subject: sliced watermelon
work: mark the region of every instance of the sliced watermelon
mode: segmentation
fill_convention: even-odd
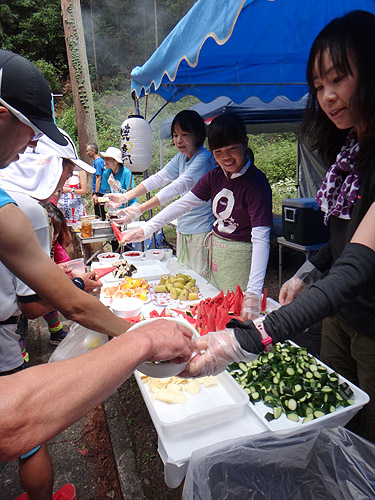
[[[111,222],[111,226],[114,232],[114,234],[116,238],[120,244],[123,244],[125,241],[124,237],[123,232],[122,233],[118,227],[117,227],[115,223]]]
[[[117,267],[109,267],[105,268],[95,269],[96,279],[99,280],[103,277],[112,272],[117,269],[115,268]]]
[[[144,315],[136,315],[138,316],[134,316],[123,318],[125,320],[132,323],[136,323],[142,321],[144,317],[142,316]]]

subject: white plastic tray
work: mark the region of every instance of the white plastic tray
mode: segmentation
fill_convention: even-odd
[[[137,272],[132,275],[132,277],[137,278],[144,278],[148,280],[159,280],[162,275],[169,275],[168,269],[164,263],[160,261],[156,260],[144,260],[133,264],[137,267]]]
[[[299,419],[299,422],[294,422],[287,418],[284,412],[279,418],[268,422],[264,417],[267,412],[272,412],[272,408],[265,405],[262,401],[254,404],[249,400],[248,403],[254,413],[265,425],[270,431],[284,431],[288,432],[308,428],[345,426],[354,415],[369,401],[369,397],[365,392],[340,375],[339,376],[339,384],[346,382],[353,391],[355,403],[345,408],[341,407],[337,408],[335,412],[323,416],[306,423],[302,424],[302,418]],[[317,360],[317,363],[326,367],[329,373],[335,371],[319,360]],[[290,343],[298,347],[296,343]]]
[[[242,415],[248,401],[248,396],[243,390],[226,371],[216,376],[218,383],[217,385],[208,387],[201,386],[200,392],[194,395],[184,392],[186,399],[186,404],[173,404],[153,399],[153,393],[148,389],[148,384],[143,382],[139,373],[136,370],[135,377],[139,386],[146,405],[154,424],[157,429],[162,431],[167,436],[177,436],[192,432],[224,422]]]
[[[169,271],[163,262],[156,260],[143,260],[145,261],[134,262],[133,264],[138,270],[132,274],[131,278],[144,278],[148,280],[159,280],[161,276],[165,274],[169,275]],[[122,279],[115,279],[112,272],[101,279],[102,283],[107,285],[110,284],[115,284],[122,281]],[[93,262],[91,266],[93,270],[104,267],[109,267],[108,265],[104,265],[98,262]]]

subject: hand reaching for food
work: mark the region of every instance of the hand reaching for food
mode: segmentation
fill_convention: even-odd
[[[110,202],[109,200],[104,206],[108,209],[115,209],[128,202],[128,198],[125,194],[115,193],[107,193],[107,195],[106,196],[110,198]]]
[[[254,359],[256,355],[243,350],[235,336],[233,329],[226,329],[216,332],[212,332],[198,338],[193,344],[194,350],[197,354],[191,359],[186,369],[179,375],[182,377],[198,377],[212,375],[216,375],[225,370],[226,366],[236,361],[246,361]]]
[[[116,211],[116,215],[117,217],[122,219],[122,223],[124,224],[128,224],[135,221],[139,219],[142,214],[139,203],[135,203],[131,206],[123,209],[120,209]]]
[[[140,242],[145,240],[146,238],[143,229],[140,227],[134,229],[125,231],[122,233],[123,241],[126,243]]]
[[[151,361],[170,360],[176,363],[182,363],[189,360],[193,351],[193,345],[191,341],[192,335],[191,329],[183,325],[170,321],[159,319],[151,326],[146,325],[131,332],[132,336],[142,335],[146,340],[149,347],[149,351],[145,360]]]
[[[251,292],[245,292],[243,299],[241,316],[243,321],[252,320],[256,319],[260,316],[261,304],[262,296],[258,294]]]

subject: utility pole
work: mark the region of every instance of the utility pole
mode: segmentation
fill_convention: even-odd
[[[158,30],[157,13],[157,9],[156,0],[154,0],[154,11],[155,29],[155,49],[159,48],[158,47]]]
[[[93,53],[95,70],[96,80],[96,91],[99,92],[99,78],[98,67],[96,49],[95,33],[94,28],[93,12],[92,7],[92,0],[90,0],[90,7],[91,27],[92,37]]]
[[[61,0],[61,5],[68,61],[70,78],[71,82],[78,134],[80,157],[87,161],[90,159],[86,157],[85,147],[88,142],[98,142],[93,100],[84,35],[80,3],[80,0]]]

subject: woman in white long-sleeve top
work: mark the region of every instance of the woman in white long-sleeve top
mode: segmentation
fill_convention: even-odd
[[[156,189],[161,188],[157,194],[143,204],[133,204],[132,206],[118,212],[126,224],[137,219],[142,213],[167,203],[186,193],[208,172],[214,168],[215,164],[210,152],[203,146],[206,135],[206,131],[204,121],[198,113],[192,110],[184,110],[177,114],[171,124],[171,134],[175,145],[179,151],[167,165],[158,172],[144,180],[133,189],[125,193],[109,195],[112,201],[106,206],[115,208],[126,202]],[[210,202],[206,202],[188,213],[180,216],[177,221],[177,255],[179,262],[188,266],[203,276],[207,276],[207,250],[203,244],[205,238],[212,228],[213,218]]]

